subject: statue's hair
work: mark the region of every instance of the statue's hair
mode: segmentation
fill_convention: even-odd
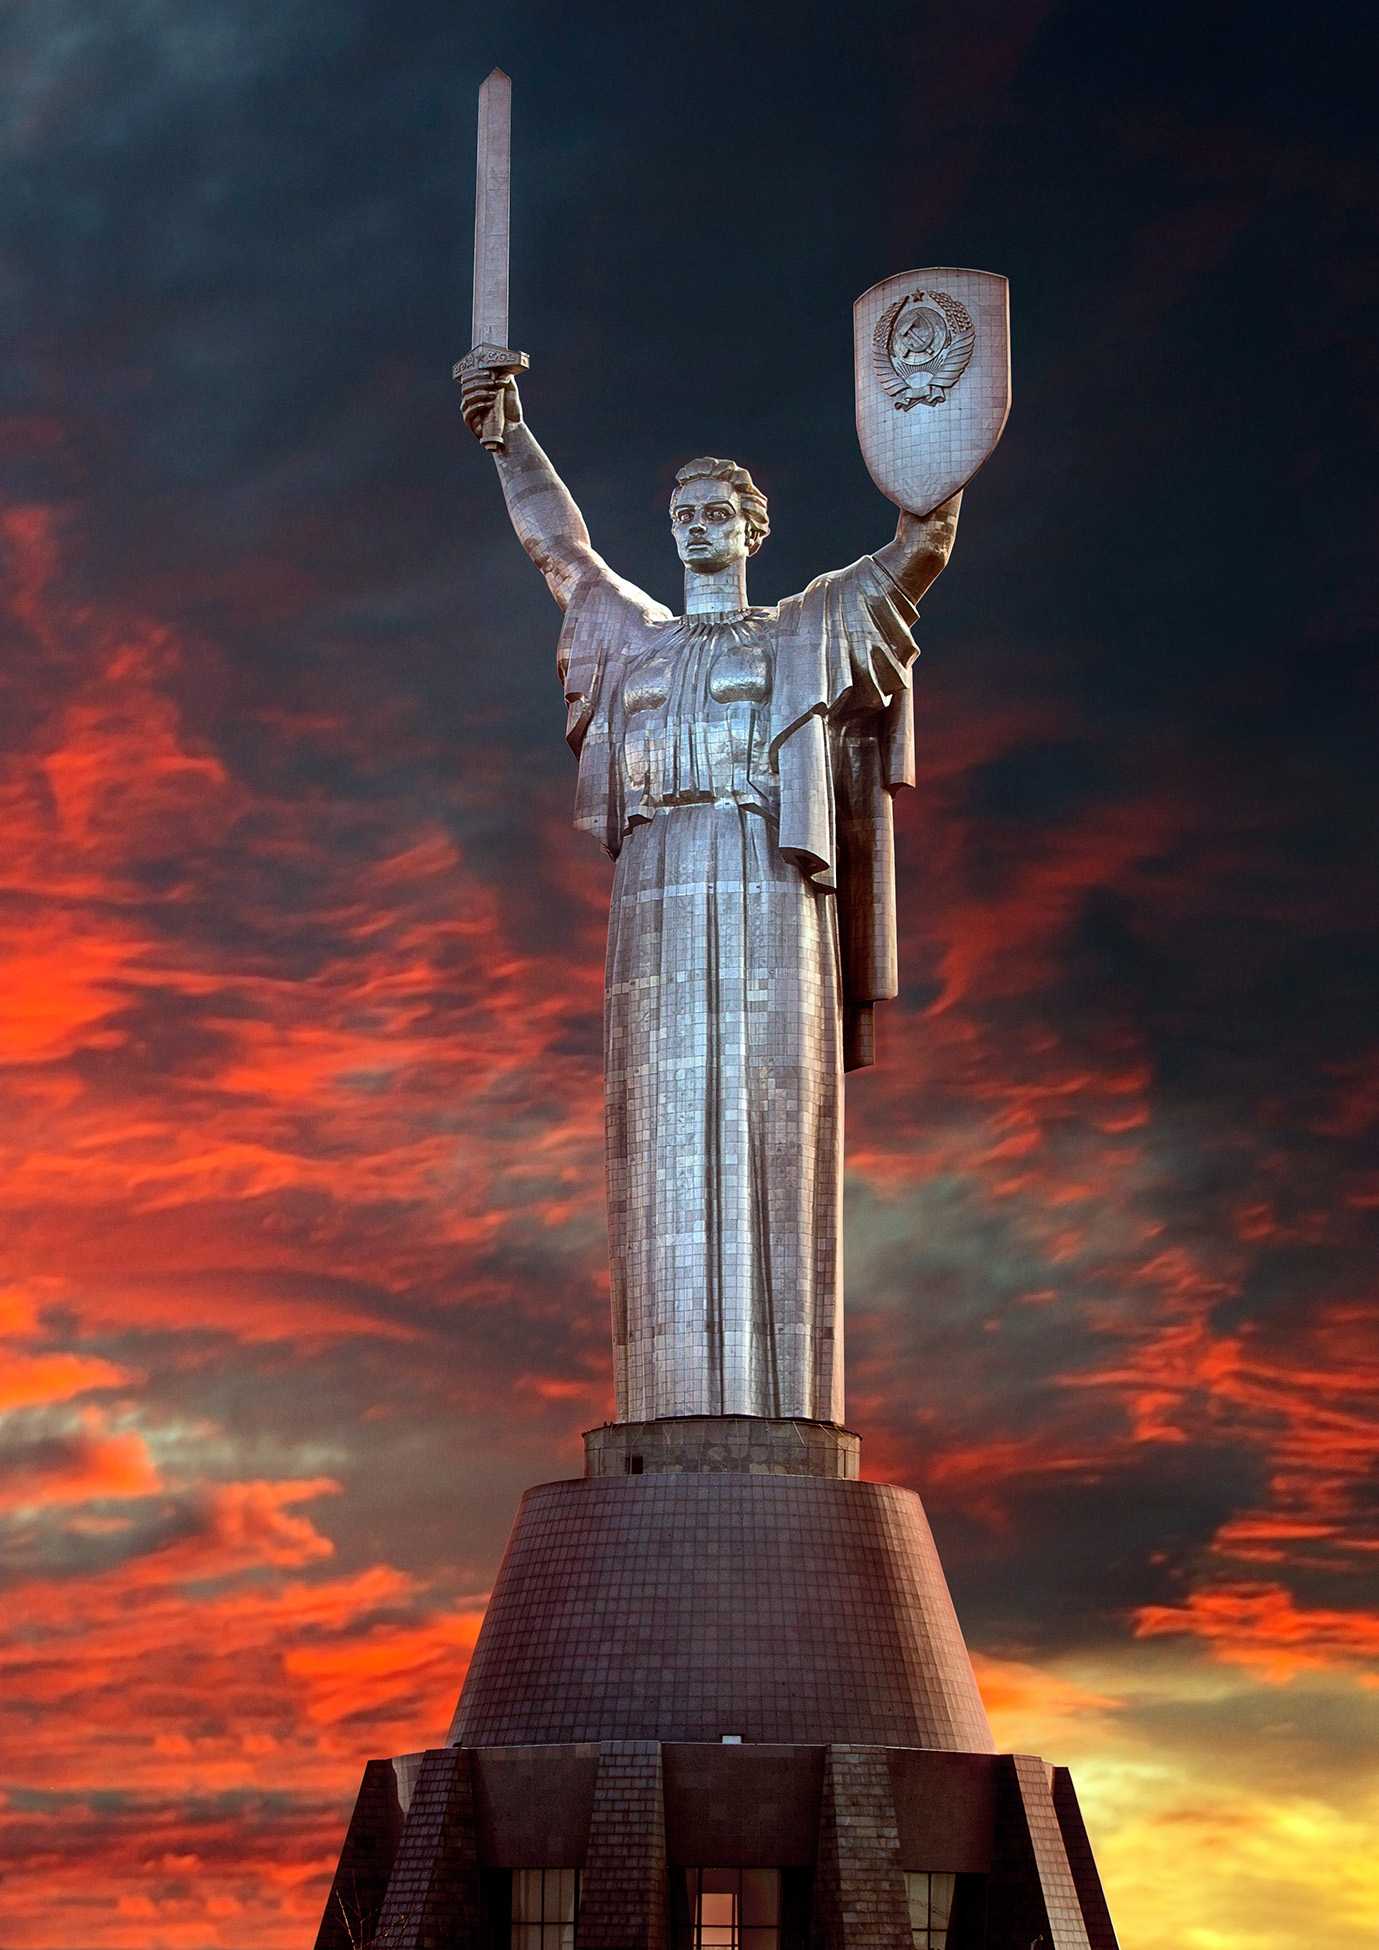
[[[748,470],[730,459],[705,456],[690,461],[680,468],[676,475],[676,487],[700,478],[722,481],[732,486],[735,491],[746,523],[749,552],[755,553],[770,532],[767,498],[754,482]]]

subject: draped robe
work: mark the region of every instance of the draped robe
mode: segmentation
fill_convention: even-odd
[[[698,1413],[842,1419],[841,1219],[843,1070],[871,1062],[872,1004],[897,992],[891,792],[914,779],[910,677],[916,609],[875,558],[865,557],[779,604],[708,618],[678,618],[599,562],[584,575],[569,603],[557,653],[577,771],[575,825],[594,834],[615,861],[605,983],[605,1108],[615,1373],[620,1420]]]

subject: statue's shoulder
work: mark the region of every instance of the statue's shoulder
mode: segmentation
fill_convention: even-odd
[[[671,611],[634,583],[619,574],[596,557],[577,585],[567,609],[567,621],[581,626],[625,623],[648,626],[661,625],[673,620]]]
[[[864,555],[846,566],[824,572],[812,579],[803,590],[782,600],[777,608],[780,625],[788,630],[825,619],[842,620],[857,603],[868,607],[878,600],[889,600],[894,594],[894,585],[874,556]]]

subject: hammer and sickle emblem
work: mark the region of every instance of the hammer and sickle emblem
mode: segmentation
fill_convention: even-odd
[[[975,342],[975,325],[966,308],[948,293],[920,289],[897,301],[881,317],[872,342],[877,378],[899,411],[908,411],[919,403],[934,407],[944,402],[967,368]]]

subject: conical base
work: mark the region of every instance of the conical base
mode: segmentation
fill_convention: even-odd
[[[352,1939],[398,1950],[510,1950],[516,1870],[577,1871],[578,1909],[564,1932],[518,1950],[692,1950],[686,1872],[775,1870],[775,1936],[737,1940],[734,1950],[910,1950],[915,1891],[943,1884],[950,1950],[1113,1950],[1116,1944],[1069,1776],[1028,1756],[997,1755],[925,1516],[913,1492],[856,1480],[857,1437],[829,1425],[736,1418],[680,1418],[642,1426],[614,1425],[587,1436],[588,1476],[528,1491],[519,1511],[445,1748],[368,1767],[316,1949],[351,1950]]]
[[[479,1747],[610,1740],[856,1743],[990,1753],[992,1738],[924,1512],[913,1492],[871,1483],[726,1473],[629,1476],[549,1484],[528,1492],[521,1505],[449,1735],[450,1744]]]

